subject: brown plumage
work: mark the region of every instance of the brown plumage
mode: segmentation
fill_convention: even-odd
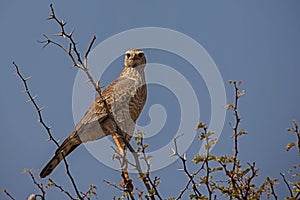
[[[127,139],[130,139],[134,130],[136,121],[138,118],[145,104],[147,95],[147,88],[145,82],[145,77],[144,70],[146,63],[144,52],[138,49],[132,49],[125,52],[124,66],[123,70],[117,79],[103,90],[102,96],[106,101],[112,115],[117,123],[119,128],[126,134]],[[57,150],[52,158],[40,173],[41,178],[48,176],[63,159],[62,153],[66,156],[68,155],[77,147],[82,143],[96,140],[117,132],[117,127],[113,120],[108,117],[108,113],[104,104],[98,96],[94,101],[87,111],[84,116],[75,127],[71,134],[68,136]]]

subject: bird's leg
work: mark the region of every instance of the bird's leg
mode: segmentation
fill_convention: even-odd
[[[120,140],[115,133],[112,133],[112,137],[120,153],[123,158],[125,153],[124,150],[124,149],[122,145]]]
[[[121,138],[117,137],[118,136],[114,133],[113,132],[112,137],[123,159],[122,168],[122,175],[123,179],[120,183],[120,185],[126,189],[127,191],[132,192],[133,190],[132,180],[130,178],[127,170],[128,164],[124,149],[122,143],[124,143]]]

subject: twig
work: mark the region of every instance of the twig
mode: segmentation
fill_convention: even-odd
[[[292,190],[287,180],[286,179],[284,174],[282,173],[279,174],[282,176],[283,180],[287,187],[289,191],[290,195],[290,197],[294,197]]]
[[[140,141],[141,150],[143,157],[142,157],[145,162],[147,167],[145,175],[152,187],[154,191],[156,196],[161,200],[162,200],[162,198],[158,192],[157,187],[157,186],[156,182],[159,181],[156,176],[154,181],[153,182],[150,176],[150,165],[148,157],[146,154],[146,149],[147,147],[145,143],[144,145],[144,138],[143,134],[141,134]]]
[[[65,168],[68,176],[71,181],[73,187],[75,191],[77,196],[79,199],[83,199],[80,194],[79,190],[78,190],[74,179],[72,175],[71,174],[69,167],[69,166],[65,157],[64,152],[61,152],[63,156],[63,159],[65,164]]]
[[[235,124],[233,128],[234,132],[234,158],[233,167],[232,171],[234,172],[237,166],[237,159],[239,151],[238,148],[238,128],[241,120],[238,111],[238,106],[239,92],[239,88],[235,80],[233,83],[235,91],[235,97],[234,108]]]
[[[253,162],[252,166],[250,163],[246,163],[248,164],[250,168],[252,173],[250,177],[248,178],[246,178],[246,189],[245,194],[243,198],[246,198],[247,200],[250,191],[251,189],[251,182],[257,174],[257,169],[255,169],[255,162]]]
[[[50,184],[57,188],[63,193],[67,195],[71,200],[75,200],[75,198],[67,191],[61,186],[56,184],[51,178],[47,179],[49,180]],[[83,199],[82,196],[81,198]]]
[[[45,199],[46,191],[45,193],[44,187],[42,183],[38,183],[35,178],[33,174],[30,170],[26,170],[26,171],[30,176],[34,184],[38,187],[42,194],[38,196],[42,197],[40,198],[43,200]]]
[[[121,188],[115,184],[109,181],[104,179],[103,182],[104,182],[110,186],[111,186],[118,190],[127,194],[128,194],[128,196],[132,199],[130,200],[134,200],[135,199],[131,191],[130,193],[128,190]]]
[[[237,165],[238,165],[238,158],[239,150],[238,148],[239,126],[241,119],[239,115],[238,108],[238,104],[240,96],[242,96],[244,91],[240,92],[240,88],[239,88],[242,82],[240,80],[238,83],[235,81],[233,81],[233,83],[235,94],[234,99],[233,114],[235,118],[235,125],[230,127],[233,129],[234,133],[233,132],[234,142],[234,155],[233,160],[232,173],[230,173],[228,174],[231,180],[233,188],[234,191],[238,190],[236,189],[241,190],[240,191],[242,195],[242,191],[241,189],[237,183],[237,181],[235,177]]]
[[[176,199],[176,200],[180,200],[185,192],[187,191],[192,180],[193,179],[189,179],[189,180],[185,186],[180,192],[177,198]]]
[[[64,26],[67,24],[62,20],[60,21],[56,16],[55,11],[54,13],[54,9],[52,5],[53,4],[50,4],[51,14],[49,18],[54,20],[59,24],[61,29],[61,33],[59,34],[57,34],[57,36],[61,36],[65,38],[68,38],[72,45],[73,51],[76,55],[78,61],[81,65],[82,66],[84,65],[81,58],[79,51],[77,49],[77,44],[74,40],[72,36],[74,31],[72,30],[69,34],[65,32]]]
[[[184,171],[187,176],[188,176],[189,180],[187,184],[186,185],[183,190],[182,189],[179,195],[176,199],[177,200],[181,199],[183,195],[187,190],[190,184],[192,183],[192,188],[196,197],[201,197],[202,195],[198,189],[197,186],[196,182],[194,181],[194,177],[203,169],[204,165],[204,162],[202,165],[195,173],[190,173],[187,168],[187,163],[186,165],[187,160],[184,154],[183,156],[179,154],[177,143],[177,140],[181,135],[175,138],[174,139],[174,144],[175,148],[173,151],[173,156],[177,156],[181,161],[183,165],[183,167],[182,171]]]
[[[37,113],[39,118],[39,122],[41,123],[43,128],[45,129],[48,134],[49,138],[49,140],[54,142],[58,149],[59,146],[59,143],[56,141],[52,135],[51,131],[51,127],[47,125],[43,119],[42,114],[42,107],[39,107],[35,100],[36,98],[32,96],[32,95],[29,89],[27,82],[30,79],[28,78],[24,78],[24,77],[20,72],[19,67],[14,61],[13,64],[15,67],[17,76],[20,78],[23,83],[25,90],[26,93],[29,98],[29,100],[28,101],[32,103]],[[67,162],[63,153],[62,153],[65,166],[67,173],[68,176],[77,195],[79,199],[83,199],[82,198],[77,187],[74,179],[70,172],[68,163]]]
[[[94,43],[96,39],[96,36],[94,35],[85,53],[84,58],[84,63],[86,67],[87,65],[88,56]]]
[[[206,157],[204,162],[206,166],[206,178],[205,183],[208,193],[209,200],[213,199],[212,198],[212,192],[211,188],[209,184],[210,175],[209,160],[208,161],[210,154],[210,149],[209,140],[209,136],[207,132],[207,128],[205,125],[203,129],[204,131],[204,135],[206,136],[205,140],[206,139],[207,152]]]
[[[37,112],[39,120],[38,118],[38,120],[42,125],[43,127],[47,132],[50,140],[54,142],[56,146],[59,146],[58,142],[56,141],[52,135],[50,130],[51,128],[51,126],[48,126],[44,121],[42,115],[42,107],[39,107],[36,102],[36,97],[32,96],[32,95],[29,89],[27,82],[31,77],[25,78],[24,77],[20,72],[19,67],[14,61],[13,64],[15,67],[16,71],[16,75],[20,78],[23,83],[25,89],[25,93],[28,95],[29,99],[27,102],[32,102],[32,103],[34,107]]]
[[[90,185],[90,187],[88,191],[84,193],[82,192],[80,193],[84,196],[82,196],[83,199],[86,198],[89,200],[91,198],[87,195],[94,194],[95,195],[97,194],[93,191],[96,189],[96,186],[92,185]]]
[[[6,189],[2,191],[9,197],[9,199],[14,200],[15,200],[13,196],[12,196]]]
[[[138,196],[140,200],[143,200],[143,193],[145,192],[137,188],[136,189],[138,192]]]
[[[110,182],[110,181],[104,179],[103,182],[104,182],[110,186],[111,186],[118,190],[122,192],[125,192],[123,188],[120,187],[115,184]]]
[[[292,128],[288,128],[287,131],[295,133],[297,137],[297,142],[295,143],[289,143],[294,145],[297,146],[299,154],[300,156],[300,132],[298,124],[296,120],[293,120],[293,126]],[[286,149],[288,150],[286,151],[288,151],[290,147]]]
[[[293,123],[295,128],[295,132],[297,136],[298,141],[297,141],[299,156],[300,154],[300,132],[299,127],[296,121],[297,120],[293,120]]]
[[[279,199],[278,198],[278,197],[275,192],[274,185],[273,181],[268,177],[267,178],[268,182],[270,185],[271,190],[271,194],[272,194],[275,200]]]

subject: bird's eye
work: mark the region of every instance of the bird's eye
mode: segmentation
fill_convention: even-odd
[[[138,55],[141,59],[144,55],[144,53],[140,53],[142,52],[138,53]]]
[[[126,53],[126,58],[130,58],[130,53]]]

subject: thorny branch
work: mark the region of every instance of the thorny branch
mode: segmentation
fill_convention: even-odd
[[[290,197],[294,197],[292,190],[287,180],[286,179],[284,174],[282,173],[280,173],[281,176],[285,184],[289,191],[290,195]]]
[[[274,185],[274,183],[268,176],[266,180],[267,180],[267,181],[270,185],[271,190],[271,194],[274,198],[276,200],[278,199],[278,197],[275,192]]]
[[[148,145],[144,144],[144,137],[141,137],[140,141],[142,149],[141,148],[142,156],[142,157],[147,166],[146,173],[146,175],[145,173],[147,179],[150,183],[152,187],[153,191],[154,189],[154,194],[161,200],[162,200],[162,198],[158,192],[157,187],[157,186],[159,183],[159,178],[157,177],[156,176],[153,182],[150,176],[150,165],[148,156],[146,154],[146,150],[147,146]]]
[[[25,172],[27,172],[30,176],[34,184],[38,187],[42,194],[41,195],[37,194],[37,196],[38,196],[43,200],[45,199],[46,191],[45,193],[44,187],[42,183],[38,183],[35,178],[33,173],[29,170],[25,170]]]
[[[113,183],[109,181],[104,179],[103,182],[104,182],[108,185],[113,187],[118,190],[122,192],[125,192],[124,189]]]
[[[135,199],[132,193],[127,191],[127,189],[124,189],[120,187],[117,185],[116,184],[104,179],[103,182],[104,182],[108,185],[122,192],[123,192],[128,195],[127,198],[129,198],[130,196],[131,200],[134,200]]]
[[[235,118],[235,123],[233,126],[230,124],[234,132],[233,134],[234,142],[234,151],[232,173],[228,173],[230,174],[229,176],[231,179],[232,184],[234,192],[236,190],[242,191],[239,185],[237,184],[235,174],[236,171],[239,166],[238,155],[239,151],[238,144],[239,130],[239,126],[241,119],[241,118],[238,112],[238,106],[239,98],[244,94],[244,90],[240,91],[240,88],[239,88],[242,82],[240,80],[238,83],[235,81],[233,81],[234,91],[235,89],[235,95],[233,109],[233,114]]]
[[[239,87],[241,83],[241,82],[236,83],[236,81],[233,82],[233,83],[235,91],[234,110],[233,108],[235,120],[235,124],[232,128],[234,132],[234,159],[232,171],[236,171],[235,170],[237,166],[237,162],[239,150],[238,149],[238,129],[241,119],[238,112],[238,100],[240,96]]]
[[[196,197],[201,197],[202,195],[200,191],[198,190],[197,185],[197,184],[194,179],[197,174],[204,168],[204,162],[202,165],[196,172],[192,173],[189,172],[187,168],[187,160],[185,155],[180,155],[179,150],[178,152],[177,140],[181,135],[179,136],[174,138],[174,147],[172,156],[177,156],[181,161],[183,165],[183,169],[180,169],[187,175],[189,179],[188,183],[185,186],[180,192],[180,193],[176,199],[177,200],[181,199],[183,195],[188,189],[190,184],[192,184],[192,189]]]
[[[29,98],[28,102],[31,102],[33,105],[38,115],[39,119],[39,121],[48,134],[49,138],[49,140],[54,142],[58,149],[59,146],[59,143],[56,141],[52,135],[51,131],[51,127],[47,125],[43,119],[42,115],[42,111],[43,107],[39,107],[36,101],[36,96],[33,96],[30,91],[28,86],[27,81],[31,78],[24,78],[19,69],[19,67],[14,61],[13,64],[15,67],[16,71],[16,75],[20,78],[23,83],[25,90],[25,92]],[[82,198],[77,187],[74,179],[69,169],[69,166],[65,157],[63,153],[63,158],[65,166],[66,171],[69,178],[77,196],[79,199],[83,199]]]
[[[300,156],[300,133],[299,126],[296,120],[293,120],[293,126],[292,128],[288,128],[287,131],[290,132],[295,133],[297,137],[297,142],[293,143],[289,143],[286,148],[287,152],[288,151],[293,147],[295,146],[299,149],[298,150]]]
[[[61,186],[56,184],[50,177],[49,179],[49,183],[47,187],[51,187],[54,186],[54,187],[59,189],[62,193],[66,194],[71,200],[75,200],[75,198],[67,191]],[[83,197],[82,198],[83,200]]]
[[[241,194],[243,198],[248,198],[249,193],[250,195],[251,189],[251,184],[252,180],[256,177],[258,171],[259,170],[255,168],[255,162],[253,162],[252,165],[249,163],[247,163],[250,168],[251,173],[250,177],[245,178],[245,194],[243,195],[242,191]]]
[[[3,191],[9,199],[14,200],[16,199],[6,190],[3,190]]]

